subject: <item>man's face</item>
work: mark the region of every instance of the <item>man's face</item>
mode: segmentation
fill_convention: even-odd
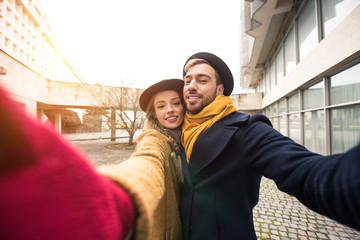
[[[185,86],[184,84],[184,96],[186,104],[187,109],[191,115],[199,113],[202,109],[213,101],[217,95],[223,94],[224,89],[223,84],[216,86],[216,82],[215,71],[210,65],[203,63],[191,66],[184,77]]]

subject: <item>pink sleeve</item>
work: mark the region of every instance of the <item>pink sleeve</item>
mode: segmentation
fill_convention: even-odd
[[[133,226],[135,211],[130,198],[124,190],[109,180],[97,174],[84,156],[77,150],[68,144],[55,133],[32,120],[19,110],[14,102],[8,98],[0,88],[0,237],[6,239],[125,239]]]

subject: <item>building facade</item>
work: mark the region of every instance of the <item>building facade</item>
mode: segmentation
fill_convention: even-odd
[[[83,82],[83,79],[74,65],[61,48],[51,27],[46,13],[42,11],[42,8],[38,0],[0,0],[0,66],[1,68],[0,83],[23,107],[25,111],[31,115],[35,116],[39,113],[38,103],[51,104],[48,88],[51,81],[72,82]]]
[[[132,104],[139,95],[142,90],[122,87],[104,86],[97,84],[87,84],[80,73],[61,47],[51,26],[51,22],[38,0],[0,0],[0,85],[9,93],[25,112],[42,122],[51,122],[59,133],[74,133],[86,131],[102,131],[103,125],[107,124],[108,119],[103,116],[107,111],[111,112],[111,121],[116,121],[115,108],[119,105],[117,101],[126,106],[121,113],[124,114],[130,110],[136,111],[140,108]],[[111,139],[115,139],[115,123],[111,133]],[[82,119],[77,115],[81,111]],[[120,93],[125,96],[119,97]]]
[[[261,93],[261,112],[269,117],[275,129],[311,150],[323,154],[342,153],[358,143],[360,139],[360,0],[279,0],[257,1],[243,1],[241,12],[243,32],[241,40],[242,44],[242,55],[241,62],[242,68],[241,87],[249,89],[255,89],[256,93]]]

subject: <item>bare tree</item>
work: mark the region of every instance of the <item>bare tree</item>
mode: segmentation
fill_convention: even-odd
[[[141,109],[139,103],[139,98],[143,90],[141,89],[120,87],[120,92],[115,89],[111,89],[115,91],[109,94],[113,97],[112,101],[116,103],[117,108],[115,109],[116,113],[120,120],[122,128],[126,130],[129,135],[129,139],[128,143],[133,145],[134,135],[138,129],[143,127],[144,121],[144,114]]]
[[[103,112],[103,116],[105,116],[111,124],[110,123],[111,135],[111,140],[115,142],[116,136],[116,128],[121,128],[127,131],[128,135],[128,144],[131,145],[133,144],[134,136],[137,130],[142,128],[144,123],[145,118],[144,113],[141,109],[139,103],[139,98],[144,89],[122,87],[108,86],[104,86],[97,84],[90,86],[86,84],[84,86],[87,90],[97,101],[104,109],[110,110],[110,115],[108,111]],[[119,119],[119,121],[115,120]]]

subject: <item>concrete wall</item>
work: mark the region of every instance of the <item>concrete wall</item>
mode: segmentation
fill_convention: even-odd
[[[48,104],[66,106],[79,107],[83,107],[90,106],[99,107],[101,106],[98,100],[96,95],[101,96],[107,96],[108,88],[97,85],[93,85],[81,83],[71,82],[67,82],[49,81],[47,85],[48,97],[47,105]]]
[[[0,85],[7,90],[14,99],[19,102],[25,105],[25,111],[31,115],[36,115],[36,105],[38,101],[43,102],[47,102],[47,90],[46,88],[47,80],[45,79],[37,73],[28,68],[24,65],[17,61],[1,50],[0,51],[0,60],[1,66],[6,69],[6,75],[0,75]]]
[[[250,114],[253,114],[261,110],[262,104],[262,93],[250,93],[246,94],[232,94],[230,97],[232,98],[233,102],[237,109],[239,111]]]
[[[79,82],[69,82],[51,81],[46,79],[39,74],[24,65],[0,49],[0,66],[6,69],[6,75],[0,75],[0,85],[7,90],[14,99],[16,101],[22,104],[28,114],[35,116],[42,110],[37,107],[46,108],[46,104],[50,108],[55,106],[64,108],[69,107],[78,108],[99,107],[108,106],[109,96],[118,95],[121,91],[120,87],[104,86],[93,84],[87,84]],[[127,88],[124,88],[125,93]]]

